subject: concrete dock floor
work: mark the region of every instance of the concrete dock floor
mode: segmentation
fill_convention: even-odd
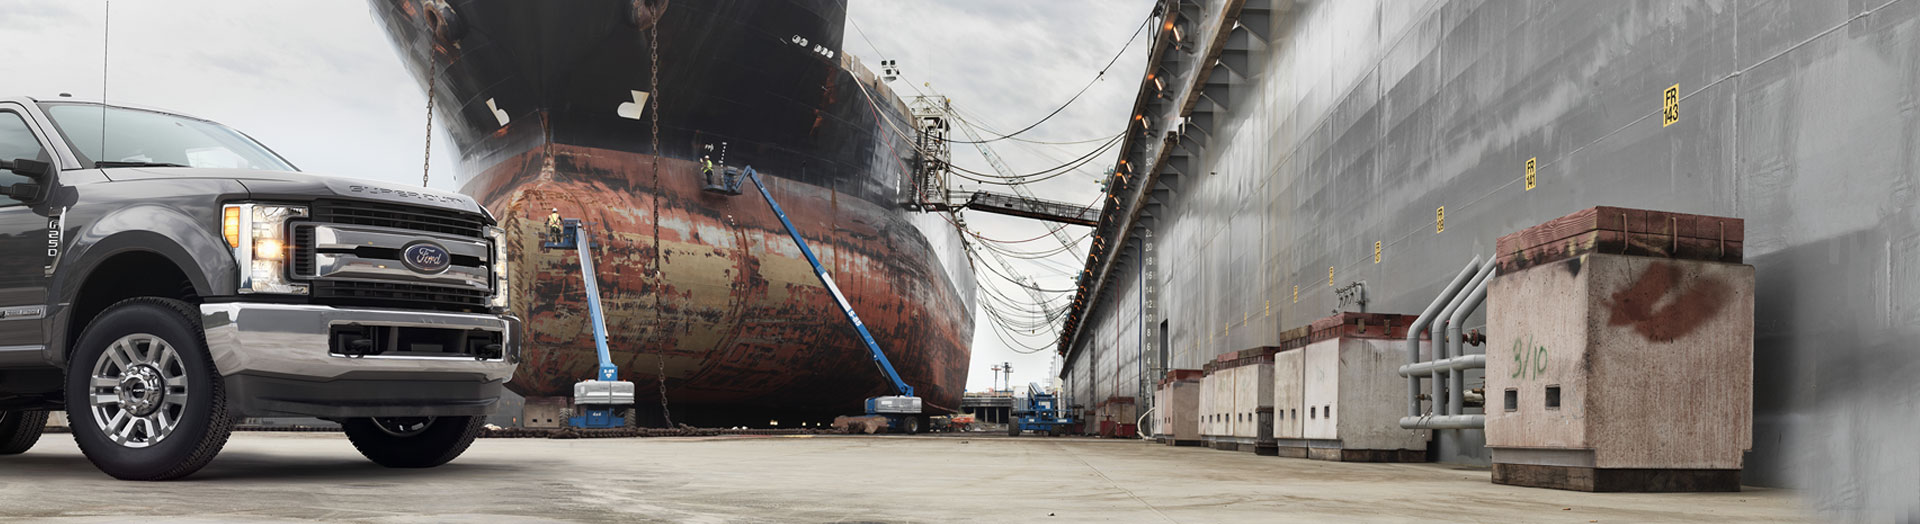
[[[1493,485],[1486,470],[1429,464],[1407,465],[1333,463],[1123,441],[1057,438],[814,436],[563,440],[486,438],[453,464],[430,470],[389,470],[364,461],[340,434],[238,433],[210,466],[186,480],[162,483],[115,482],[90,466],[66,434],[49,434],[27,454],[0,458],[0,520],[150,521],[155,518],[188,521],[343,520],[386,522],[503,521],[826,522],[1294,522],[1400,521],[1491,522],[1728,522],[1803,521],[1809,518],[1792,492],[1754,488],[1738,494],[1593,494]]]

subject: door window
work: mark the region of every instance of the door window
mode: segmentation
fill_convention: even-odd
[[[22,158],[44,161],[49,160],[46,152],[29,127],[19,114],[0,110],[0,160],[10,161]],[[6,170],[0,170],[0,186],[31,182],[28,178]],[[19,201],[0,197],[0,206],[19,205]]]

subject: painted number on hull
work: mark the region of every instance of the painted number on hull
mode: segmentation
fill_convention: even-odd
[[[1436,233],[1440,233],[1444,232],[1445,209],[1444,206],[1439,206],[1436,211]]]
[[[630,90],[631,101],[624,102],[618,105],[616,109],[617,116],[628,119],[639,120],[643,115],[650,93],[645,91]]]
[[[1529,191],[1536,187],[1536,165],[1537,157],[1535,158],[1530,158],[1526,161],[1524,170],[1525,190]]]
[[[1510,378],[1529,380],[1539,378],[1546,370],[1548,356],[1546,348],[1542,345],[1533,345],[1532,340],[1529,336],[1524,344],[1520,338],[1515,338],[1512,346],[1514,371],[1510,374]]]
[[[1328,273],[1328,283],[1329,287],[1334,285],[1334,281],[1335,267],[1330,265]]]
[[[1374,244],[1374,263],[1379,264],[1382,260],[1382,242],[1377,240]]]
[[[1679,118],[1678,108],[1679,92],[1679,86],[1676,84],[1663,91],[1663,127],[1669,126],[1678,122]]]
[[[501,127],[507,126],[510,122],[510,118],[507,112],[497,106],[495,99],[490,98],[485,101],[485,103],[491,113],[496,119]]]

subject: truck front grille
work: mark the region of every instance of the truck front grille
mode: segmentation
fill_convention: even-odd
[[[492,251],[485,239],[486,220],[482,215],[412,205],[333,199],[313,202],[310,220],[293,225],[289,233],[292,244],[289,276],[310,284],[312,303],[339,306],[383,307],[470,312],[486,312],[492,287],[489,275]],[[400,259],[405,246],[428,240],[448,249],[452,266],[439,273],[416,273],[406,269]]]
[[[449,287],[379,282],[317,280],[312,283],[312,295],[314,303],[326,305],[386,307],[471,312],[482,312],[486,310],[488,297],[485,291],[467,290]]]
[[[296,277],[306,276],[314,274],[314,232],[312,228],[297,225],[292,228],[292,241],[291,262],[292,275]]]
[[[482,215],[431,208],[351,200],[320,200],[313,203],[311,208],[313,220],[319,222],[387,227],[479,238],[484,236],[486,224]]]

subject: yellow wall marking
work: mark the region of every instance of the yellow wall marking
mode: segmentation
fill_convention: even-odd
[[[1266,300],[1264,307],[1264,316],[1271,316],[1271,300]]]
[[[1382,242],[1377,240],[1374,244],[1374,263],[1379,264],[1382,259]]]
[[[1298,284],[1293,285],[1292,294],[1292,302],[1297,304],[1298,300]]]
[[[1663,127],[1669,126],[1678,122],[1679,118],[1678,108],[1679,94],[1679,85],[1676,84],[1664,90],[1663,97]]]
[[[1536,187],[1536,165],[1537,157],[1527,159],[1525,166],[1525,190],[1530,190]]]
[[[1445,209],[1443,205],[1436,209],[1436,233],[1440,233],[1444,232]]]
[[[1328,285],[1333,287],[1334,283],[1334,279],[1335,267],[1330,265],[1328,275]]]

